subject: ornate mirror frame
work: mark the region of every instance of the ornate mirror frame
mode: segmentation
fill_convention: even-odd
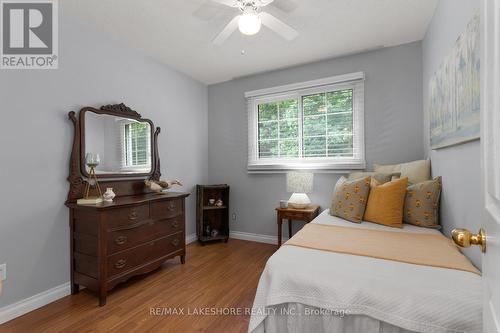
[[[158,136],[161,131],[161,127],[155,127],[152,121],[148,119],[143,119],[141,115],[124,104],[119,104],[102,106],[98,109],[91,107],[85,107],[80,110],[78,118],[75,111],[68,112],[68,117],[72,121],[74,129],[74,136],[71,155],[68,180],[70,184],[70,189],[68,195],[67,202],[74,202],[83,196],[84,189],[87,182],[88,176],[85,166],[85,114],[88,112],[127,118],[150,123],[152,134],[151,139],[152,148],[151,150],[152,154],[151,159],[152,167],[149,173],[98,175],[101,188],[113,187],[118,196],[134,195],[151,192],[144,185],[144,179],[159,180],[161,175],[160,168],[160,160],[158,152]]]

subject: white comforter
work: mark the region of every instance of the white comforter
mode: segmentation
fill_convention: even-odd
[[[268,313],[264,310],[279,304],[297,303],[329,310],[345,311],[350,315],[365,315],[407,330],[419,332],[482,332],[482,290],[481,277],[472,273],[455,270],[415,265],[386,260],[308,249],[292,246],[282,246],[268,261],[260,279],[254,302],[249,328],[249,332],[254,331],[266,318]],[[331,216],[327,210],[310,223],[331,224],[359,228],[381,229],[396,232],[422,232],[435,233],[439,231],[407,225],[401,230],[386,227],[366,222],[355,224]]]

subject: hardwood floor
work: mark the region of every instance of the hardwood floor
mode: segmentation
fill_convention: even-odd
[[[202,246],[197,243],[188,244],[186,264],[181,266],[178,258],[166,262],[161,269],[150,274],[132,279],[123,285],[110,292],[107,303],[104,307],[98,308],[98,298],[85,290],[76,295],[66,297],[0,326],[0,332],[193,332],[247,332],[249,316],[244,313],[240,315],[191,315],[198,310],[207,308],[231,308],[240,309],[251,308],[260,275],[268,258],[275,252],[277,246],[231,239],[228,243],[218,243]],[[184,314],[170,314],[151,315],[156,308],[163,311],[184,309]]]

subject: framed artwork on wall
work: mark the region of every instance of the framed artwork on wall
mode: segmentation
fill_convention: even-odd
[[[429,97],[430,133],[431,149],[437,149],[478,139],[480,135],[480,17],[478,12],[468,24],[466,29],[458,38],[451,52],[434,74],[429,83]]]

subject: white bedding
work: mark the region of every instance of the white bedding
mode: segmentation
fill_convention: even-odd
[[[381,326],[378,330],[369,330],[376,332],[403,332],[399,328],[406,330],[420,332],[482,332],[482,288],[480,275],[450,269],[422,266],[392,261],[289,246],[282,246],[268,261],[260,279],[253,307],[253,312],[249,326],[249,332],[266,331],[282,331],[288,326],[287,330],[293,332],[303,332],[293,325],[312,325],[319,320],[323,328],[326,322],[330,326],[322,331],[329,332],[365,332],[365,330],[354,330],[336,325],[349,325],[349,320],[358,326],[366,322],[369,327]],[[331,224],[356,228],[380,229],[397,232],[439,233],[439,231],[407,225],[401,230],[366,222],[355,224],[330,216],[327,210],[310,223]],[[339,318],[330,313],[324,316],[306,318],[285,313],[284,316],[274,315],[265,309],[299,307],[303,305],[340,312],[344,310],[347,317]],[[319,332],[322,330],[306,330],[312,332]],[[371,318],[376,320],[370,324]]]

